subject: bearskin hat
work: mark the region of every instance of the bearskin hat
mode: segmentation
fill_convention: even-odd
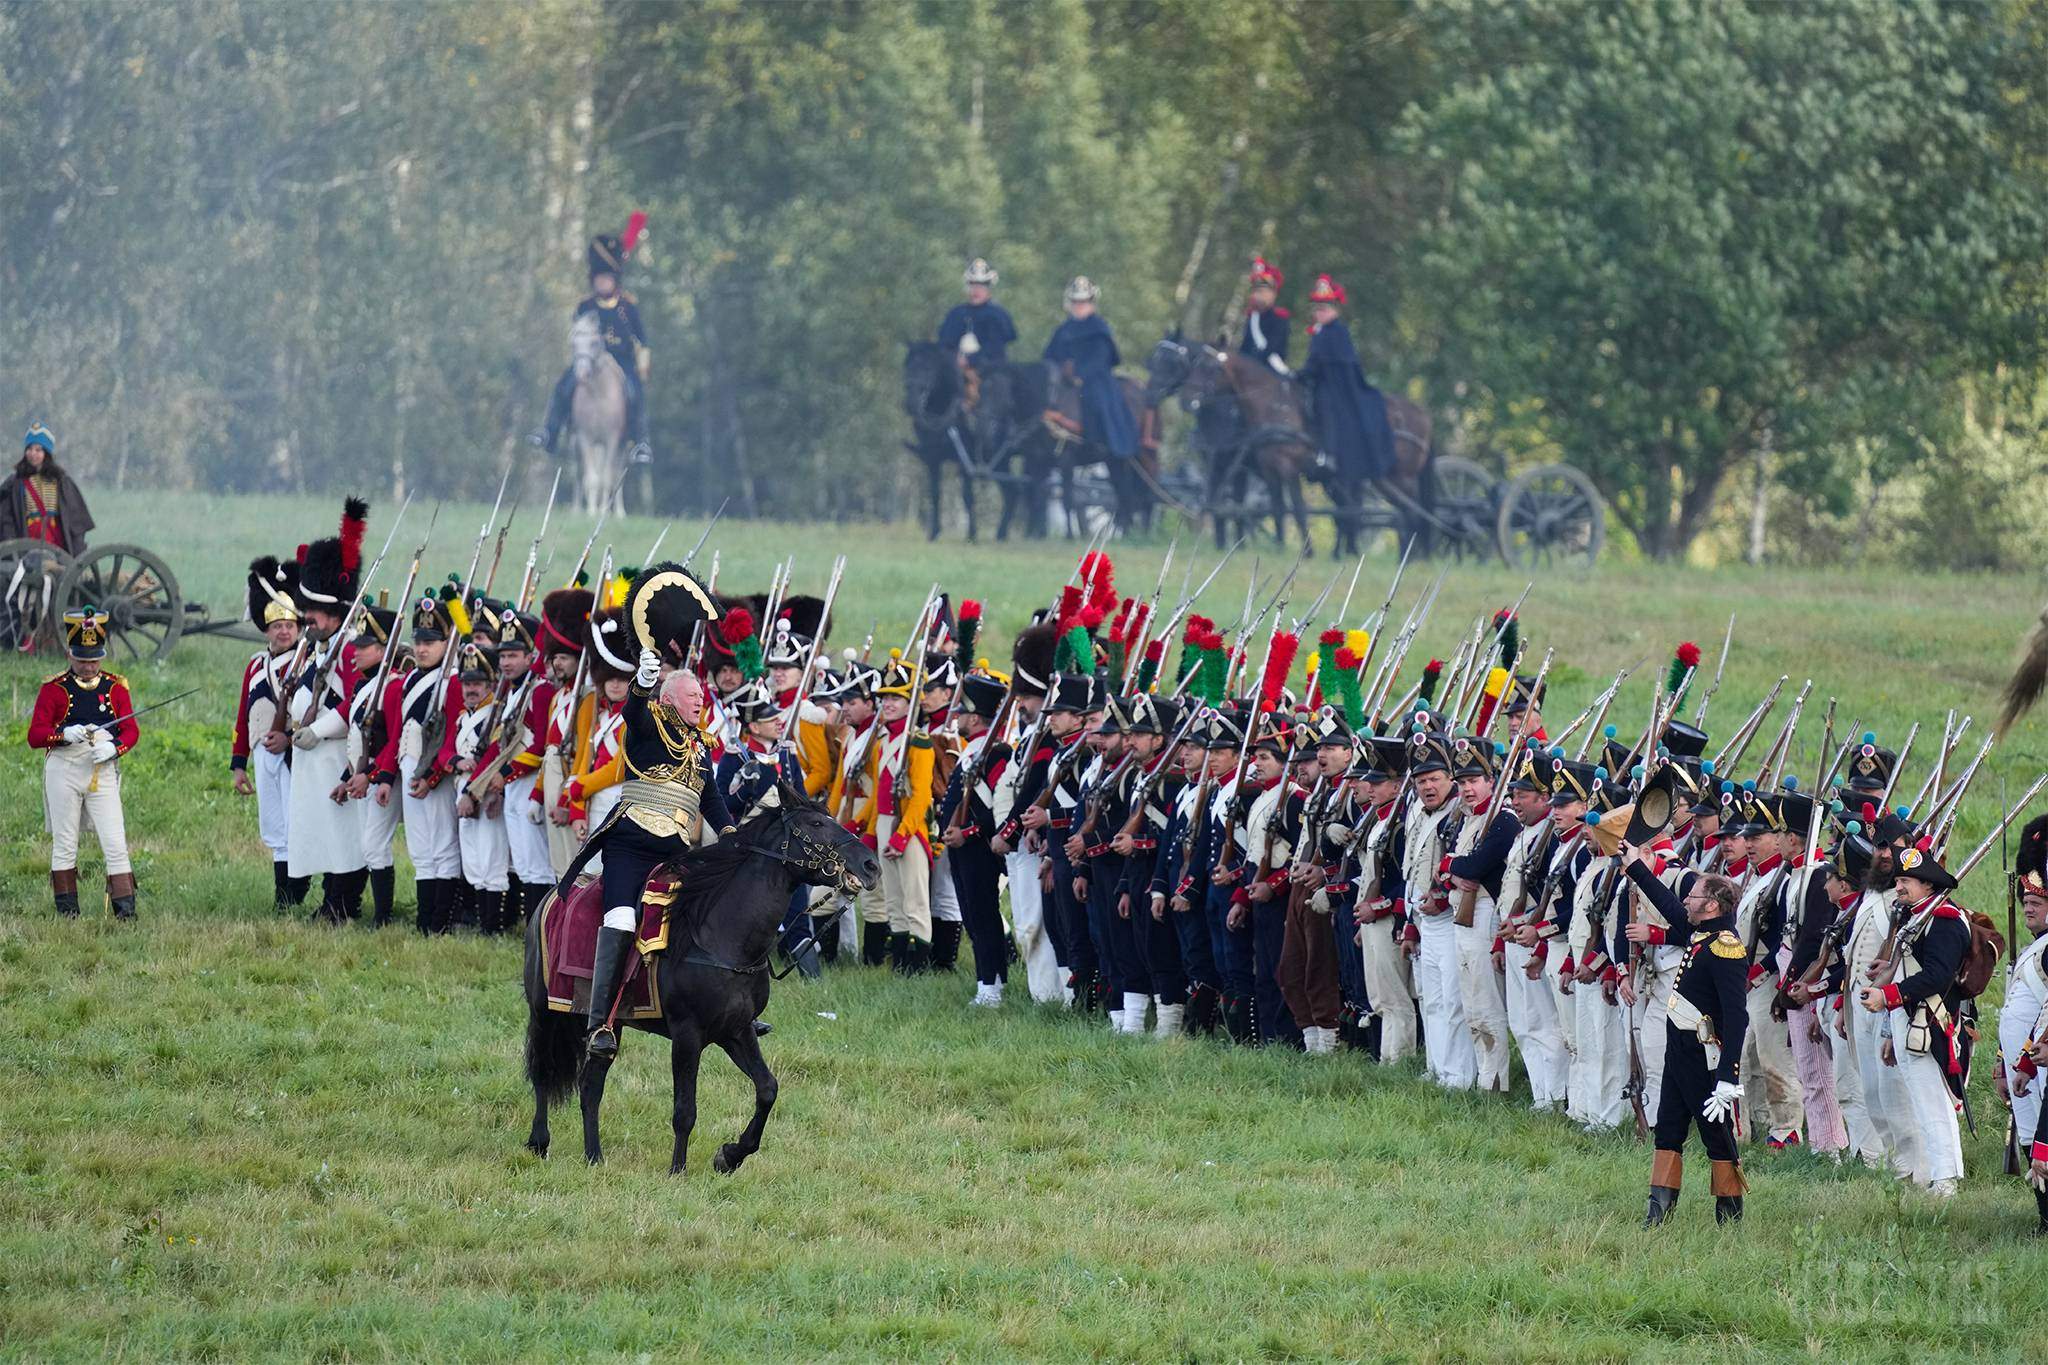
[[[592,680],[600,683],[612,678],[631,678],[637,670],[638,646],[633,643],[623,609],[612,608],[598,611],[588,622],[588,638],[591,645],[588,664]]]
[[[587,634],[587,622],[595,600],[589,589],[570,587],[549,592],[543,599],[541,606],[541,622],[536,643],[542,655],[560,653],[581,654]]]
[[[711,633],[719,617],[718,609],[700,582],[678,563],[666,562],[641,570],[634,579],[624,605],[627,631],[622,650],[614,650],[615,656],[636,660],[641,649],[652,649],[671,661],[680,661],[693,642]]]
[[[319,607],[340,612],[355,598],[359,586],[362,541],[367,527],[368,503],[359,498],[345,498],[338,537],[318,540],[299,547],[297,558],[299,569],[298,597],[302,608]]]
[[[2022,830],[2015,859],[2015,872],[2018,876],[2022,893],[2031,892],[2038,894],[2048,893],[2048,813],[2032,819]]]
[[[1018,696],[1026,698],[1043,697],[1047,693],[1053,673],[1053,662],[1058,640],[1056,624],[1046,621],[1029,627],[1019,633],[1013,645],[1012,669]]]
[[[247,581],[247,620],[261,629],[276,619],[297,619],[299,614],[297,600],[298,564],[280,561],[276,556],[262,556],[250,563]]]

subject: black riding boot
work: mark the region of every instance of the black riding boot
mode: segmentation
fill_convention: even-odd
[[[618,1041],[615,1027],[607,1025],[635,937],[634,931],[602,926],[599,931],[592,977],[587,1051],[590,1056],[609,1060],[618,1054]]]
[[[433,932],[433,923],[436,901],[436,881],[428,878],[417,878],[415,882],[416,894],[415,927],[422,937]]]
[[[889,946],[890,962],[897,975],[910,975],[910,950],[911,938],[909,934],[893,932],[889,935]]]
[[[309,873],[306,877],[287,878],[286,896],[283,903],[289,909],[296,909],[304,904],[310,892],[313,878]]]
[[[1673,1187],[1652,1185],[1649,1190],[1645,1228],[1653,1228],[1663,1224],[1678,1200],[1679,1190]]]
[[[933,926],[933,938],[930,948],[930,969],[934,971],[952,972],[956,970],[964,926],[961,921],[936,921]]]
[[[2048,1238],[2048,1190],[2036,1189],[2035,1194],[2039,1218],[2039,1222],[2032,1235],[2036,1237]]]
[[[886,923],[864,923],[862,927],[861,959],[864,964],[870,966],[884,966],[887,960],[890,938]]]
[[[449,919],[450,925],[475,927],[478,922],[477,890],[464,879],[456,879],[452,881],[453,891],[453,903]]]
[[[1716,1196],[1716,1224],[1723,1224],[1740,1221],[1743,1216],[1743,1196]]]
[[[484,936],[496,936],[503,931],[503,913],[507,892],[479,889],[476,893],[479,910],[479,932]]]
[[[80,910],[77,889],[77,877],[76,868],[51,872],[51,881],[56,912],[62,917],[69,919],[79,918]]]
[[[373,927],[384,927],[390,923],[395,896],[395,866],[368,870],[368,881],[373,903]]]
[[[274,909],[281,911],[292,905],[292,880],[289,875],[287,860],[273,860],[274,886]]]
[[[907,935],[908,943],[906,953],[907,964],[905,974],[911,976],[926,974],[932,970],[932,944]]]

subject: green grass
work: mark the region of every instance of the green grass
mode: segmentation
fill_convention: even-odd
[[[1244,1358],[2039,1358],[2048,1249],[2025,1239],[2032,1200],[1996,1170],[1997,1105],[1981,1077],[1968,1182],[1952,1205],[1935,1208],[1886,1179],[1797,1156],[1752,1156],[1750,1218],[1736,1233],[1715,1229],[1698,1158],[1675,1225],[1653,1239],[1638,1231],[1649,1156],[1625,1137],[1591,1138],[1511,1102],[1441,1095],[1404,1068],[1126,1039],[1014,999],[998,1016],[965,1009],[966,980],[902,982],[860,969],[775,987],[768,1049],[783,1089],[762,1153],[730,1180],[709,1173],[708,1154],[746,1121],[752,1090],[718,1058],[707,1061],[692,1173],[669,1178],[669,1068],[655,1040],[631,1036],[606,1102],[607,1167],[582,1166],[571,1112],[557,1111],[555,1159],[526,1155],[516,947],[275,921],[252,813],[228,791],[225,755],[239,644],[194,639],[166,666],[128,669],[143,702],[197,684],[209,691],[150,718],[127,775],[143,922],[58,924],[49,916],[37,765],[22,752],[0,772],[1,899],[0,1353],[19,1359],[1065,1358],[1222,1360]],[[1532,644],[1560,646],[1559,715],[1568,715],[1619,665],[1694,637],[1712,657],[1730,609],[1742,620],[1715,713],[1726,730],[1781,672],[1889,738],[1955,704],[1989,724],[1992,695],[2038,602],[2030,581],[1728,571],[1710,576],[1619,564],[1577,581],[1540,583],[1525,612]],[[758,587],[778,554],[797,554],[799,587],[820,585],[831,552],[851,555],[839,636],[900,632],[932,578],[990,602],[992,653],[1072,566],[1067,548],[925,547],[906,527],[720,527],[725,583]],[[159,548],[196,597],[232,612],[246,559],[326,531],[327,501],[100,498],[103,536]],[[1444,655],[1475,613],[1521,591],[1504,570],[1454,572],[1425,645]],[[2044,729],[2029,722],[2000,748],[1963,827],[1986,828],[2001,781],[2016,794],[2044,765]],[[1125,580],[1150,590],[1160,546],[1121,550]],[[4,672],[21,719],[42,666],[15,661]],[[1967,889],[2002,921],[1995,867]],[[620,535],[635,557],[658,528],[634,521]],[[1236,566],[1218,580],[1215,603],[1243,601]],[[1302,572],[1304,604],[1332,571],[1321,559]],[[1375,560],[1359,592],[1377,598],[1392,562]],[[563,518],[559,564],[588,530]],[[449,533],[437,573],[468,559]],[[1622,714],[1647,711],[1648,689],[1630,688]]]

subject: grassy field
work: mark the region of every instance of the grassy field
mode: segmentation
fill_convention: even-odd
[[[38,766],[23,752],[0,772],[0,1024],[10,1077],[0,1101],[0,1355],[22,1359],[1063,1358],[1122,1359],[1942,1357],[2039,1359],[2048,1248],[2022,1236],[2034,1217],[2025,1189],[1996,1175],[1999,1113],[1983,1067],[1963,1194],[1937,1208],[1884,1179],[1795,1156],[1753,1158],[1750,1217],[1737,1232],[1715,1229],[1699,1162],[1673,1227],[1652,1238],[1638,1230],[1649,1157],[1641,1147],[1360,1063],[1124,1039],[1015,999],[994,1017],[963,1008],[972,983],[849,971],[775,987],[769,1054],[784,1087],[763,1151],[734,1179],[711,1175],[703,1159],[746,1120],[752,1092],[730,1067],[707,1064],[693,1173],[667,1177],[669,1071],[658,1045],[634,1035],[607,1097],[607,1168],[585,1169],[558,1118],[556,1160],[526,1155],[516,946],[277,921],[251,811],[228,790],[227,731],[242,645],[198,638],[165,665],[127,669],[142,703],[194,685],[207,691],[151,717],[126,776],[143,920],[55,923],[48,910]],[[1533,645],[1560,647],[1556,714],[1569,716],[1618,666],[1696,638],[1711,658],[1730,610],[1741,618],[1715,715],[1725,731],[1781,673],[1892,741],[1958,706],[1982,727],[2042,589],[2031,580],[1685,571],[1621,564],[1539,585],[1524,610]],[[1072,567],[1067,547],[925,546],[908,528],[731,526],[718,530],[725,585],[759,587],[776,557],[796,553],[799,587],[819,588],[832,552],[850,554],[838,643],[900,632],[932,579],[989,602],[991,655]],[[194,597],[232,615],[247,559],[332,531],[328,500],[98,497],[102,536],[162,551]],[[1968,841],[2048,763],[2048,728],[2030,721],[1998,748],[1962,825]],[[1478,611],[1513,600],[1524,580],[1474,567],[1453,572],[1425,646],[1445,655]],[[460,570],[483,508],[443,510],[432,571]],[[3,674],[18,726],[46,665],[14,661]],[[1120,550],[1124,579],[1150,590],[1163,545]],[[1243,600],[1245,564],[1226,569],[1210,599],[1225,617]],[[1966,896],[2004,920],[1997,868],[1987,866]],[[617,531],[629,563],[660,528],[635,520]],[[573,556],[589,526],[558,517],[557,562]],[[1376,557],[1358,594],[1377,599],[1393,563]],[[1304,604],[1332,570],[1319,559],[1302,572]],[[1647,712],[1648,684],[1625,693],[1621,715]],[[686,549],[699,526],[677,524],[668,545]]]

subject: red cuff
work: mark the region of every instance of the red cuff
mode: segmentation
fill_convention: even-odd
[[[1576,970],[1575,961],[1572,956],[1567,955],[1561,964],[1560,969],[1561,974],[1568,975],[1574,975]]]
[[[1540,963],[1547,961],[1547,953],[1548,945],[1547,941],[1540,941],[1533,951],[1534,959]]]
[[[1411,922],[1404,926],[1402,935],[1403,941],[1410,943],[1419,943],[1420,939],[1419,928]]]
[[[1600,978],[1603,983],[1611,984],[1620,981],[1620,972],[1610,963],[1601,973]]]
[[[1491,951],[1494,953],[1504,953],[1505,943],[1505,939],[1497,935],[1493,941]]]
[[[2036,1142],[2031,1145],[2030,1160],[2038,1162],[2048,1162],[2048,1142]]]
[[[1902,1004],[1902,997],[1896,983],[1883,986],[1883,996],[1887,1007],[1893,1009],[1900,1008]]]
[[[889,841],[889,846],[892,851],[899,853],[904,852],[907,848],[909,841],[908,835],[900,829],[893,833]]]
[[[1652,925],[1647,928],[1649,936],[1647,942],[1651,945],[1663,945],[1667,943],[1667,930],[1661,926]]]
[[[1251,904],[1247,889],[1239,888],[1232,893],[1230,900],[1231,905],[1246,905]]]
[[[2030,1077],[2036,1074],[2037,1068],[2031,1053],[2023,1053],[2019,1059],[2011,1065],[2011,1070],[2016,1074]]]
[[[1448,854],[1440,860],[1438,871],[1439,876],[1448,875],[1452,859]]]
[[[1761,963],[1756,963],[1749,968],[1747,976],[1747,984],[1753,987],[1756,983],[1766,972],[1766,967]]]

